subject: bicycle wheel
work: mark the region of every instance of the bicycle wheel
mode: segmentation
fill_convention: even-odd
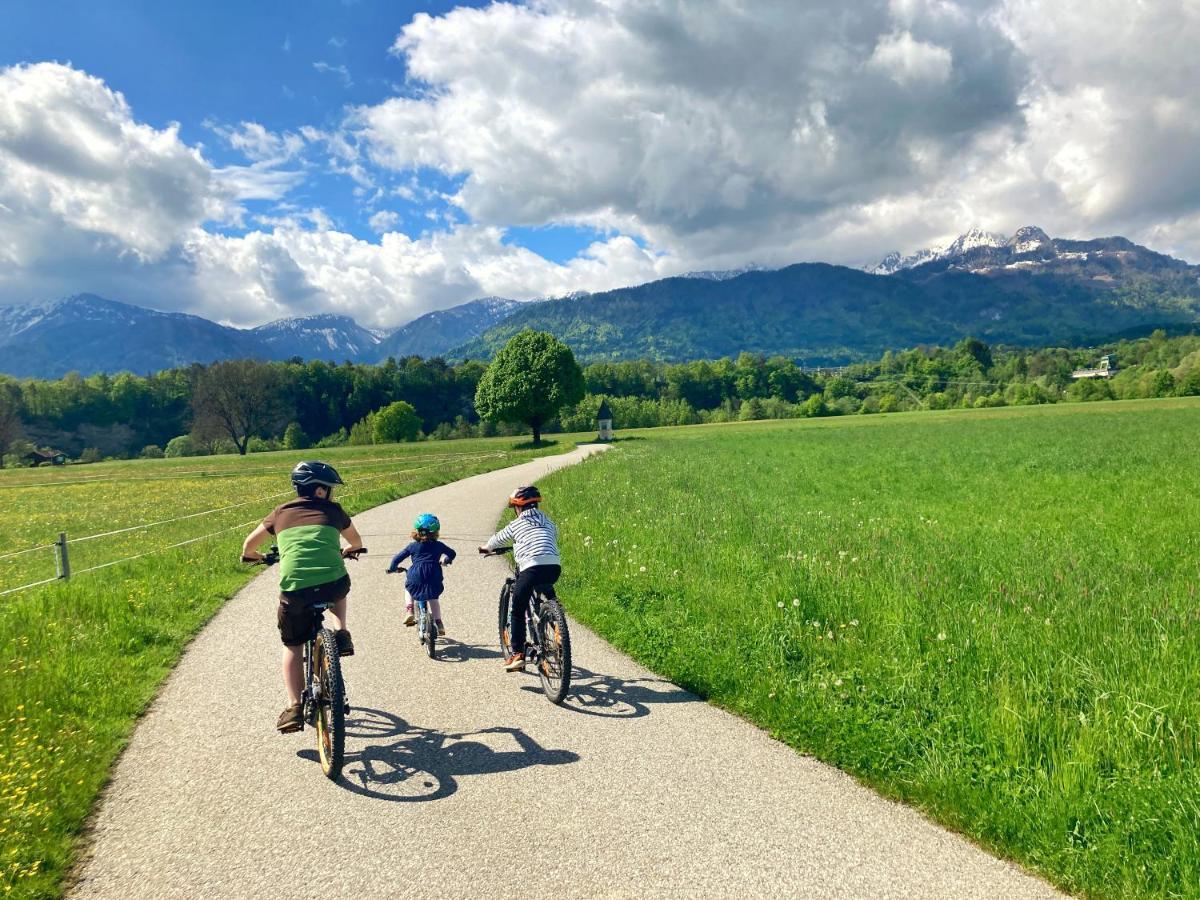
[[[509,636],[510,632],[510,606],[511,584],[506,583],[501,590],[499,598],[498,623],[499,645],[505,660],[512,654]]]
[[[316,640],[314,669],[317,688],[315,692],[317,741],[320,761],[324,774],[333,781],[340,775],[344,760],[345,724],[345,696],[335,633],[331,629],[323,628],[319,633]]]
[[[437,629],[431,612],[428,612],[425,617],[424,626],[426,630],[426,640],[427,652],[430,659],[436,658],[436,651]]]
[[[561,704],[569,691],[572,664],[569,632],[564,610],[556,598],[547,597],[542,600],[538,639],[540,646],[540,657],[538,661],[538,671],[544,693],[548,700],[555,704]]]

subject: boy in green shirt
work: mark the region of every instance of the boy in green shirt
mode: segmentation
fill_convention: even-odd
[[[303,657],[301,647],[314,636],[315,620],[310,609],[314,604],[333,602],[328,611],[334,622],[341,657],[353,655],[355,649],[345,623],[350,580],[343,559],[364,552],[359,534],[344,509],[330,498],[335,485],[345,484],[333,467],[313,461],[296,464],[291,476],[298,497],[277,507],[243,542],[242,559],[247,562],[264,559],[255,548],[269,535],[275,536],[280,552],[280,600],[276,616],[284,648],[282,668],[289,705],[278,718],[277,729],[284,734],[302,729]],[[340,547],[342,538],[350,545],[344,550]]]

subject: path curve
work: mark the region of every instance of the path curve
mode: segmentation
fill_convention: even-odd
[[[354,517],[371,554],[352,568],[350,622],[358,653],[344,664],[352,705],[344,782],[330,783],[319,770],[311,731],[280,737],[272,726],[281,707],[273,572],[256,579],[228,603],[191,645],[130,740],[94,818],[89,841],[70,894],[81,897],[200,897],[593,896],[1000,897],[1056,897],[1054,890],[904,807],[881,798],[839,771],[800,754],[633,663],[576,623],[571,624],[578,678],[567,708],[547,704],[533,675],[504,675],[495,644],[495,595],[505,572],[502,560],[478,558],[471,550],[492,529],[510,487],[582,459],[595,448],[587,447],[412,495]],[[383,574],[390,552],[404,544],[415,513],[435,510],[460,559],[447,573],[444,602],[449,635],[442,661],[427,659],[402,621],[397,579]]]

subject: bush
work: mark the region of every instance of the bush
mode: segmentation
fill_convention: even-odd
[[[323,448],[338,447],[346,445],[348,441],[348,434],[345,428],[341,428],[338,432],[327,436],[319,440],[315,446],[318,448]]]
[[[369,445],[375,443],[374,430],[374,413],[370,413],[365,417],[353,425],[350,431],[349,436],[348,443],[353,446]]]
[[[149,444],[144,447],[139,454],[141,458],[148,459],[160,459],[164,457],[164,450],[155,444]]]
[[[204,452],[190,435],[181,435],[172,439],[167,443],[164,454],[167,458],[189,457],[203,455]]]
[[[275,441],[265,439],[258,437],[253,437],[248,440],[247,449],[249,453],[268,452],[279,449],[278,445]]]
[[[310,445],[309,439],[298,422],[292,422],[287,427],[283,435],[282,444],[283,449],[292,450],[307,449]]]
[[[102,458],[100,451],[94,447],[88,447],[83,450],[78,459],[78,462],[87,464],[99,462]]]

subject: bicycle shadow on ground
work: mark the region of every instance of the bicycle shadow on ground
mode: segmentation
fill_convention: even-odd
[[[473,660],[498,660],[503,657],[499,650],[488,646],[470,644],[459,642],[451,638],[442,637],[437,644],[435,662],[465,662]]]
[[[561,708],[580,714],[612,718],[639,718],[650,714],[652,705],[666,703],[696,703],[703,702],[695,695],[662,678],[654,677],[624,679],[596,673],[578,666],[573,666],[570,690]],[[525,685],[522,690],[541,694],[541,686]],[[538,673],[531,672],[536,679]]]
[[[545,749],[519,728],[494,727],[461,734],[449,734],[416,726],[391,713],[367,708],[356,708],[347,719],[345,764],[338,785],[355,794],[392,802],[422,802],[443,799],[458,791],[458,777],[514,771],[538,765],[559,765],[579,761],[579,754],[565,750]],[[514,749],[496,749],[495,745],[507,746],[510,742],[504,738],[487,742],[470,738],[484,735],[509,736]],[[298,757],[318,763],[317,751],[307,749],[298,752]]]

